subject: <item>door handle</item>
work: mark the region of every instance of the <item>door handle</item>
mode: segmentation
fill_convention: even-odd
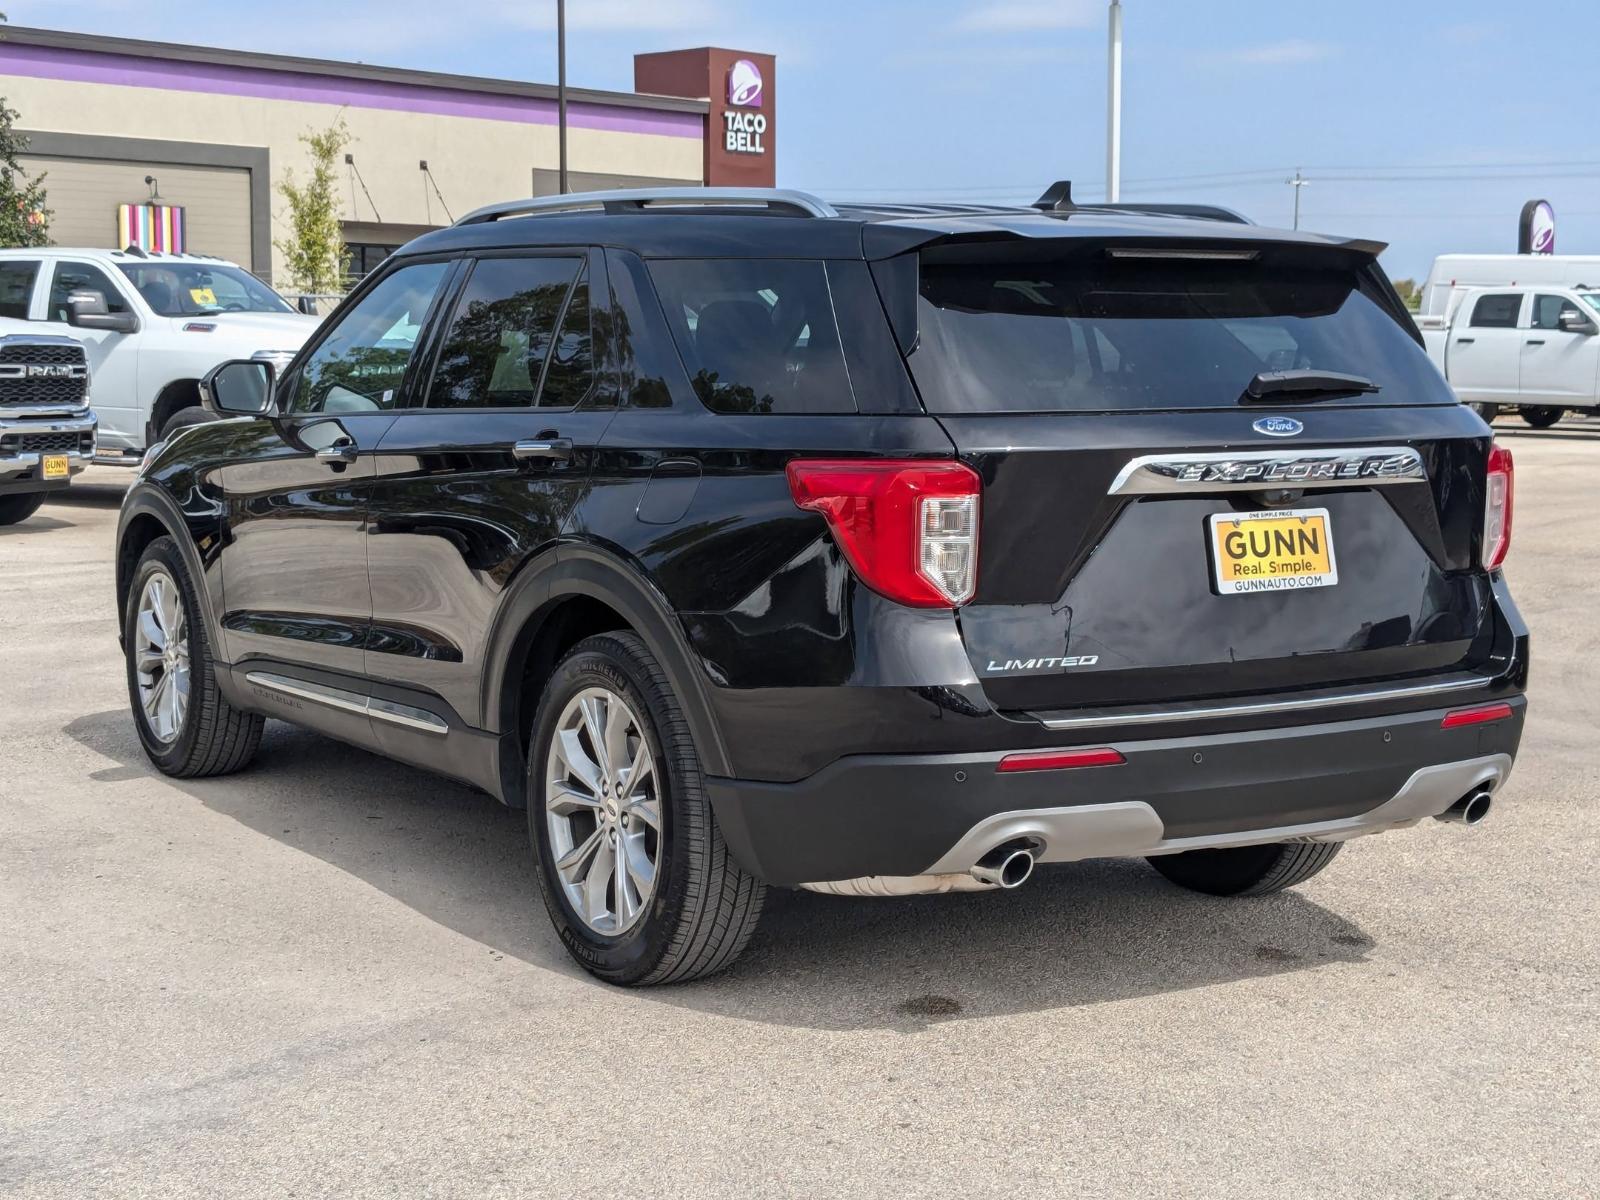
[[[1475,338],[1471,337],[1458,337],[1456,340],[1458,344],[1469,344],[1475,342]]]
[[[520,462],[524,462],[536,460],[567,461],[572,457],[573,447],[571,439],[558,437],[543,437],[545,438],[519,440],[512,447],[513,456]]]
[[[346,465],[354,462],[358,455],[358,448],[352,439],[343,438],[329,446],[317,449],[314,454],[318,461],[334,465]]]
[[[1541,345],[1545,344],[1545,339],[1539,338],[1541,339],[1527,339],[1525,344],[1533,346]]]

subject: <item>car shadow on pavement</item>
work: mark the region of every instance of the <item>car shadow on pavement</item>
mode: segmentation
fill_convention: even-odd
[[[637,993],[641,1000],[764,1023],[840,1030],[880,1028],[912,1032],[940,1021],[1080,1006],[1197,988],[1364,959],[1374,943],[1360,928],[1293,891],[1261,899],[1223,900],[1181,892],[1138,861],[1109,860],[1041,868],[1026,886],[1011,892],[870,901],[773,889],[760,930],[745,955],[728,973],[698,983]],[[254,766],[226,779],[166,782],[214,811],[363,880],[432,921],[537,967],[578,975],[546,920],[528,848],[524,815],[475,790],[303,730],[271,722]],[[123,710],[81,716],[66,727],[67,735],[119,764],[93,776],[105,784],[152,774]]]
[[[127,490],[127,483],[115,484],[74,482],[69,488],[50,494],[44,508],[61,507],[118,508]],[[128,481],[132,480],[133,473],[129,472]]]

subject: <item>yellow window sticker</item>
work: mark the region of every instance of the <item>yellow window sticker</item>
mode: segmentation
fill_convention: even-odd
[[[192,302],[198,305],[214,306],[217,302],[214,292],[210,287],[191,288],[189,292]]]

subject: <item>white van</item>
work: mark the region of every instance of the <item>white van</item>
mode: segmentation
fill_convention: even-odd
[[[1450,318],[1465,291],[1472,288],[1551,287],[1583,291],[1600,290],[1600,255],[1449,254],[1437,257],[1423,286],[1419,318]]]

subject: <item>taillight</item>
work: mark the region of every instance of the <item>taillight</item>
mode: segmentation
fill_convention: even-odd
[[[1450,729],[1508,719],[1514,714],[1510,704],[1503,702],[1448,712],[1441,720],[1441,729]]]
[[[917,460],[795,460],[787,468],[790,490],[798,507],[821,513],[854,571],[865,584],[896,602],[915,607],[958,607],[971,599],[976,587],[980,482],[975,472],[961,463]]]
[[[1488,458],[1482,549],[1483,563],[1486,569],[1493,570],[1501,566],[1509,550],[1512,528],[1514,485],[1513,459],[1509,449],[1492,444]]]

